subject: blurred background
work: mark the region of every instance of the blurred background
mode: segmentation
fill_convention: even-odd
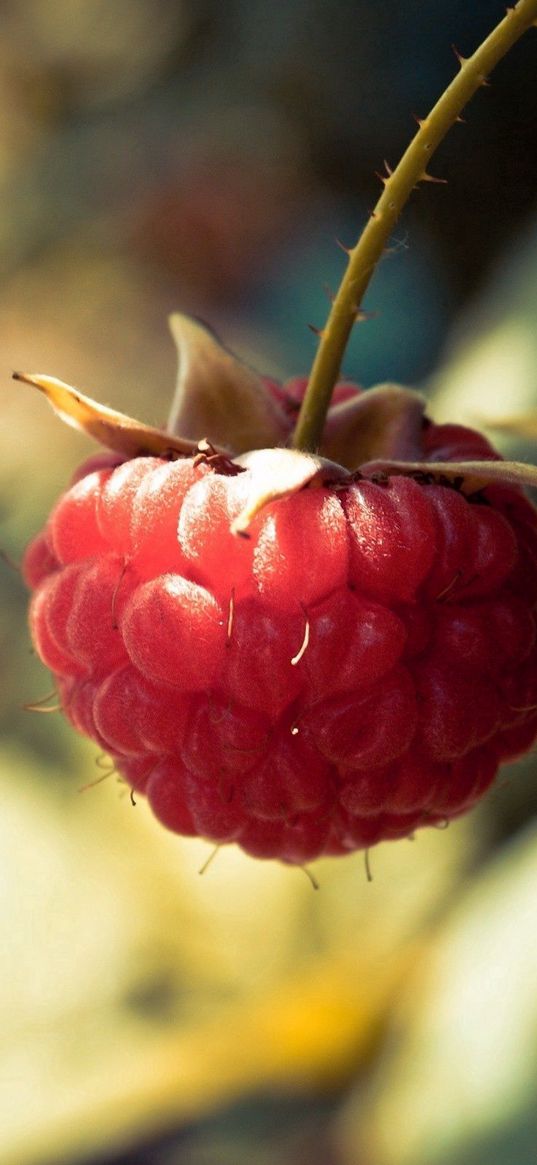
[[[373,883],[367,882],[361,856],[316,864],[317,893],[301,871],[251,860],[228,846],[199,877],[211,848],[168,835],[110,779],[80,792],[105,773],[95,752],[55,715],[29,714],[22,705],[47,696],[52,682],[31,652],[17,560],[91,443],[62,425],[28,389],[9,381],[12,369],[48,372],[149,423],[166,421],[176,365],[165,318],[172,309],[193,313],[210,323],[226,344],[264,373],[284,377],[308,371],[316,345],[308,324],[321,326],[345,261],[335,239],[351,245],[376,199],[383,157],[393,164],[456,67],[450,44],[468,55],[505,11],[495,0],[367,3],[362,0],[173,0],[4,0],[0,12],[0,333],[3,386],[0,435],[1,739],[0,872],[0,1165],[506,1165],[535,1162],[537,1067],[537,788],[534,757],[506,772],[481,809],[445,832],[421,832],[416,841],[382,845],[372,855]],[[427,390],[434,416],[473,422],[537,407],[537,136],[536,35],[528,35],[503,62],[441,149],[432,170],[449,184],[421,187],[402,218],[366,299],[373,318],[355,330],[344,372],[366,386],[392,378]],[[501,447],[536,460],[536,449],[523,440]]]

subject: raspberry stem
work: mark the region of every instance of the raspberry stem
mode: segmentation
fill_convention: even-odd
[[[537,0],[519,0],[471,56],[465,60],[457,54],[460,66],[459,71],[426,118],[420,121],[418,130],[393,172],[386,164],[387,175],[382,177],[384,189],[355,247],[348,252],[348,265],[324,328],[319,334],[320,341],[293,437],[293,448],[309,451],[319,449],[326,415],[352,327],[359,317],[363,296],[396,222],[414,187],[421,181],[439,181],[428,174],[426,168],[430,158],[477,89],[486,83],[487,76],[499,61],[530,27],[537,24]]]

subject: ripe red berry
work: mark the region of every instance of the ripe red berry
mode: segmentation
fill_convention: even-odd
[[[166,430],[151,429],[96,403],[53,377],[16,373],[14,378],[37,385],[60,415],[114,451],[83,466],[26,554],[25,575],[32,590],[31,627],[37,651],[54,674],[63,710],[74,726],[105,749],[132,788],[145,793],[158,819],[177,833],[237,844],[253,855],[299,864],[324,854],[342,854],[455,817],[470,808],[491,784],[501,762],[524,754],[537,736],[537,513],[520,491],[523,484],[537,485],[537,467],[502,461],[482,436],[464,428],[427,422],[419,394],[389,384],[363,393],[350,384],[334,385],[352,327],[362,316],[364,294],[410,192],[421,181],[440,181],[423,168],[486,75],[535,20],[536,0],[520,0],[468,59],[459,58],[459,73],[419,127],[395,170],[385,163],[381,195],[352,251],[323,329],[308,383],[297,377],[283,386],[262,379],[223,348],[199,321],[175,314],[170,324],[179,349],[179,380]]]
[[[231,527],[251,493],[254,470],[220,458],[187,457],[171,462],[151,456],[91,461],[58,503],[26,554],[25,575],[32,590],[31,627],[38,653],[55,676],[66,717],[108,752],[132,789],[145,793],[158,819],[175,832],[238,844],[252,854],[299,864],[325,854],[341,854],[454,817],[469,809],[492,783],[500,762],[525,752],[537,734],[537,513],[515,486],[491,485],[470,496],[427,475],[348,478],[290,494],[261,508],[243,539]],[[455,426],[427,426],[422,433],[422,460],[492,459],[496,456],[481,436]]]

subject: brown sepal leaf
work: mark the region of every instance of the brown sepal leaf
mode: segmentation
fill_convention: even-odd
[[[232,453],[240,453],[277,444],[285,438],[286,428],[284,415],[270,397],[260,377],[223,346],[210,330],[196,319],[176,312],[169,318],[170,328],[178,349],[178,378],[176,391],[168,422],[169,431],[196,441],[202,436],[214,445],[223,446]]]
[[[377,474],[419,476],[427,480],[444,482],[448,480],[468,496],[489,485],[494,484],[537,487],[537,467],[522,462],[489,460],[477,461],[448,461],[444,462],[392,460],[388,459],[376,459],[361,466],[360,471],[363,477],[373,477]]]
[[[198,442],[183,439],[153,427],[144,425],[130,417],[100,404],[58,379],[46,375],[15,372],[12,378],[36,387],[43,393],[54,410],[64,422],[94,438],[106,447],[122,454],[126,457],[145,456],[149,455],[169,459],[195,455],[198,448]]]
[[[418,458],[422,452],[422,424],[426,401],[417,391],[394,384],[383,384],[375,387],[330,408],[325,425],[321,449],[324,456],[352,470],[356,469],[364,463],[379,458]]]
[[[345,468],[323,457],[295,450],[282,448],[269,448],[252,451],[235,458],[234,462],[251,472],[251,487],[247,504],[234,521],[231,528],[234,534],[248,537],[248,527],[256,516],[268,505],[308,487],[317,487],[327,484],[351,480],[351,476]]]

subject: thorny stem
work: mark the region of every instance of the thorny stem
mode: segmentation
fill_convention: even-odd
[[[421,181],[440,181],[428,175],[426,168],[429,160],[465,106],[498,62],[531,26],[537,24],[537,0],[519,0],[470,58],[464,59],[458,55],[460,70],[426,118],[418,122],[418,131],[393,172],[386,164],[387,174],[382,178],[384,190],[374,209],[356,246],[348,252],[348,265],[324,329],[320,333],[320,341],[293,437],[293,448],[315,451],[320,445],[326,415],[352,327],[359,316],[363,296],[396,222],[414,187]]]

